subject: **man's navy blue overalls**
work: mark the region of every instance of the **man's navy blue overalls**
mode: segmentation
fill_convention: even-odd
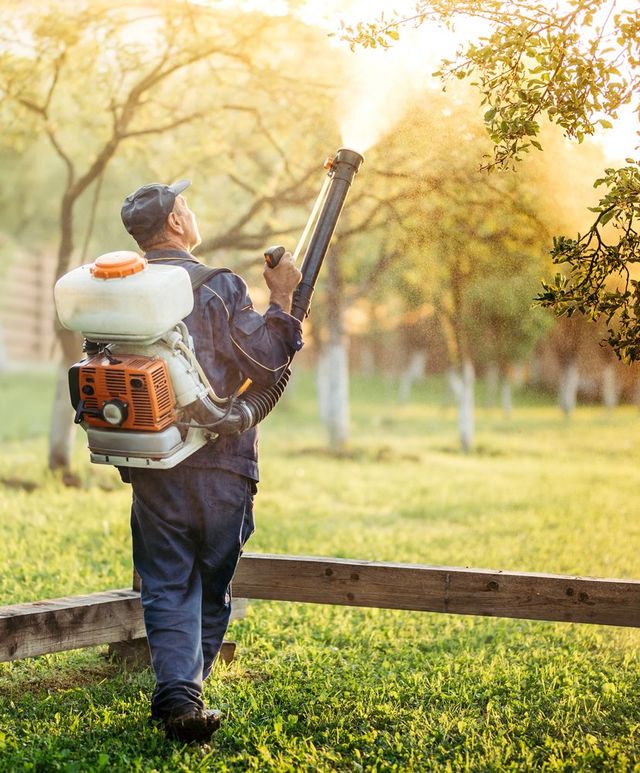
[[[244,544],[254,530],[252,505],[258,479],[256,428],[239,435],[219,437],[170,470],[127,469],[133,488],[131,520],[134,564],[142,579],[141,594],[145,623],[156,680],[152,701],[152,715],[159,718],[204,704],[201,697],[203,679],[207,677],[224,638],[231,610],[230,583]],[[194,292],[194,311],[184,320],[194,341],[196,355],[218,396],[229,396],[248,378],[261,385],[273,384],[279,378],[293,353],[302,347],[300,322],[273,303],[263,316],[254,310],[243,279],[229,272],[218,274]],[[150,262],[177,264],[189,271],[198,263],[189,253],[178,250],[152,250],[145,255]]]

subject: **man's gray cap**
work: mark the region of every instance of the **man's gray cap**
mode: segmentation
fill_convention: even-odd
[[[146,184],[125,198],[121,211],[122,221],[127,231],[139,242],[143,242],[161,229],[174,207],[176,197],[191,185],[191,180],[183,179],[169,185],[157,183]]]

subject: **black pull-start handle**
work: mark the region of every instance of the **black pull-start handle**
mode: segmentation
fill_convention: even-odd
[[[264,258],[266,263],[268,267],[272,269],[276,267],[283,256],[285,252],[285,246],[273,246],[264,251]]]

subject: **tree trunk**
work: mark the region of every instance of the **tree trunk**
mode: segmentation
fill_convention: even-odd
[[[59,223],[60,223],[60,240],[57,257],[56,276],[56,281],[68,271],[74,247],[73,240],[73,209],[75,202],[68,190],[67,190],[62,199]]]
[[[448,379],[450,390],[457,405],[459,405],[462,393],[462,383],[460,375],[452,366],[448,371]]]
[[[414,383],[424,377],[426,362],[426,353],[423,351],[414,351],[411,355],[407,366],[401,375],[398,390],[398,402],[405,405],[409,399]]]
[[[474,390],[475,374],[473,364],[468,360],[463,363],[461,374],[452,369],[449,372],[449,382],[458,406],[458,425],[461,447],[464,452],[468,452],[472,450],[474,438]]]
[[[330,451],[339,452],[344,449],[349,437],[349,379],[347,345],[343,320],[343,287],[340,260],[337,255],[338,245],[327,254],[327,305],[329,311],[327,315],[328,340],[319,357],[318,364],[319,371],[318,378],[321,417],[327,429]]]
[[[512,415],[513,404],[512,401],[512,391],[511,382],[508,376],[504,376],[501,387],[501,398],[502,408],[505,418],[510,419]]]
[[[577,400],[577,393],[579,381],[579,375],[577,363],[571,360],[565,367],[560,379],[559,405],[562,411],[567,417],[571,415],[576,406]]]
[[[55,389],[50,427],[49,466],[50,470],[61,470],[68,471],[70,467],[73,445],[73,441],[75,437],[75,426],[73,422],[73,412],[69,403],[68,370],[67,364],[61,364],[59,371]]]
[[[48,463],[52,471],[61,470],[69,472],[71,465],[71,459],[74,435],[73,412],[69,399],[67,370],[80,356],[80,337],[56,324],[56,335],[61,345],[62,357],[56,386],[50,426]],[[58,249],[56,272],[56,281],[68,271],[73,249],[73,208],[75,201],[67,189],[63,197],[60,214],[60,241]]]
[[[329,386],[328,363],[326,360],[326,352],[323,350],[318,353],[316,365],[316,384],[318,403],[318,409],[320,420],[325,427],[328,421],[329,410],[328,406],[329,400]]]
[[[100,196],[104,179],[104,172],[104,167],[97,178],[92,202],[88,221],[81,253],[80,263],[84,264],[86,260],[91,239],[93,233]]]
[[[318,390],[321,418],[327,429],[328,434],[329,446],[332,451],[340,451],[344,449],[349,437],[348,361],[346,344],[329,344],[318,357]]]
[[[69,471],[71,467],[71,461],[73,442],[75,435],[74,414],[69,400],[68,368],[81,357],[81,339],[79,335],[68,330],[58,329],[57,335],[62,347],[62,357],[55,389],[50,426],[48,464],[52,471],[58,470]]]
[[[604,368],[602,376],[602,397],[604,406],[609,410],[613,410],[618,405],[619,395],[615,363],[607,363]]]
[[[500,380],[500,375],[498,366],[495,363],[488,365],[485,376],[485,404],[487,408],[492,408],[496,406],[497,402],[497,398]]]
[[[462,394],[459,412],[459,431],[461,444],[463,451],[468,452],[472,449],[474,438],[474,389],[475,375],[473,364],[469,361],[465,361],[462,370]]]

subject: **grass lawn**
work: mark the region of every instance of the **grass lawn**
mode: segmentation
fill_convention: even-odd
[[[180,747],[147,723],[151,673],[127,671],[106,659],[103,647],[0,665],[0,771],[138,771],[270,770],[283,771],[493,770],[640,771],[640,630],[272,602],[253,602],[245,620],[235,623],[230,635],[239,643],[235,662],[217,668],[206,687],[207,701],[223,710],[226,721],[209,746]],[[457,450],[454,409],[444,406],[440,381],[427,381],[406,406],[396,406],[392,386],[382,380],[352,381],[352,446],[342,459],[327,454],[315,411],[312,378],[302,374],[285,400],[261,427],[263,463],[252,551],[619,577],[640,577],[640,522],[638,508],[640,416],[636,408],[623,407],[610,414],[600,407],[584,407],[568,422],[549,401],[522,397],[510,422],[493,409],[477,412],[477,451],[464,457]],[[84,486],[68,490],[46,470],[46,431],[52,380],[43,374],[26,381],[16,374],[0,378],[0,546],[0,605],[130,585],[129,492],[112,468],[88,465],[79,435],[76,464]]]

